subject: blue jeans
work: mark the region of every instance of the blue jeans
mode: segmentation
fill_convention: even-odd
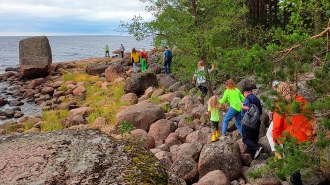
[[[165,59],[164,64],[164,70],[166,74],[170,74],[171,72],[170,68],[171,62],[171,60]]]
[[[135,62],[133,62],[133,65],[134,73],[138,72],[137,71],[137,63]]]
[[[235,117],[235,125],[240,133],[241,137],[242,135],[242,127],[240,121],[241,123],[241,113],[235,110],[234,108],[230,107],[228,111],[225,116],[222,127],[222,134],[226,134],[226,132],[228,124],[233,117]]]

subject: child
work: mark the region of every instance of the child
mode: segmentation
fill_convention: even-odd
[[[212,142],[216,141],[219,135],[218,126],[218,125],[220,118],[220,112],[219,114],[220,107],[219,100],[217,96],[213,96],[209,99],[208,104],[208,112],[207,110],[206,115],[209,115],[211,112],[211,118],[210,116],[211,124],[212,135],[211,140]]]
[[[148,58],[147,54],[144,47],[143,49],[142,47],[142,52],[140,53],[141,61],[141,70],[142,72],[146,71],[146,69]]]
[[[206,75],[204,69],[204,63],[203,61],[199,61],[197,65],[198,69],[196,70],[192,79],[192,84],[195,84],[195,79],[196,81],[196,86],[201,90],[202,94],[201,93],[201,98],[199,99],[201,104],[204,104],[204,97],[207,95],[208,89],[207,90]],[[214,67],[214,64],[212,64],[212,68],[207,70],[209,73],[213,71]]]

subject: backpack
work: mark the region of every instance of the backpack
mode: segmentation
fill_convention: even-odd
[[[257,106],[247,97],[250,103],[250,107],[245,113],[241,121],[241,123],[253,129],[257,128],[258,124],[258,122],[260,119],[259,110]]]
[[[171,60],[172,58],[172,54],[170,50],[167,50],[166,57],[166,59]]]

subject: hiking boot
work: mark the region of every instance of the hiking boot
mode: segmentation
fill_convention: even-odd
[[[260,153],[263,148],[261,146],[256,152],[254,156],[254,160],[255,159],[258,157]]]
[[[216,137],[215,133],[213,133],[211,139],[212,142],[216,141],[217,137]]]

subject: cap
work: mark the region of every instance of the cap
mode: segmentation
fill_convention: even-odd
[[[241,92],[242,94],[246,91],[253,91],[251,90],[256,89],[254,85],[252,85],[248,84],[250,85],[245,85],[242,90]]]
[[[276,80],[272,82],[272,87],[274,87],[278,86],[280,82]]]

